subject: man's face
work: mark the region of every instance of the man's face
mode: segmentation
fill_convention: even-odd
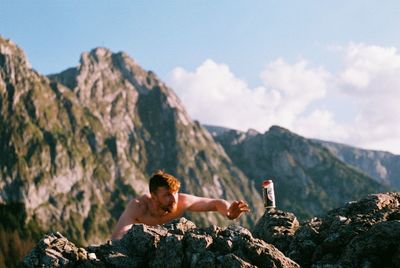
[[[178,197],[178,192],[173,192],[169,189],[166,187],[159,187],[153,195],[158,204],[159,208],[167,212],[172,212],[176,210],[177,209]]]

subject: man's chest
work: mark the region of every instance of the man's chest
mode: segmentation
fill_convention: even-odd
[[[141,223],[149,225],[157,225],[164,224],[174,219],[181,217],[183,213],[179,211],[175,211],[177,212],[172,212],[162,216],[158,217],[148,214],[142,215],[136,219],[134,220],[137,221],[139,223]]]

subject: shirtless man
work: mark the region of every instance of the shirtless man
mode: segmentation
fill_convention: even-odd
[[[180,182],[173,176],[162,171],[157,171],[151,178],[149,184],[150,194],[146,194],[136,199],[131,200],[120,217],[111,238],[112,240],[119,239],[136,223],[141,223],[149,225],[157,225],[166,223],[174,219],[181,217],[185,211],[217,211],[222,215],[232,220],[237,218],[244,213],[249,211],[248,205],[242,200],[230,203],[222,199],[216,199],[193,196],[188,194],[178,193],[180,186]]]

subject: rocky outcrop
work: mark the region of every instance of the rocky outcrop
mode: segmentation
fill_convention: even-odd
[[[299,227],[299,222],[297,218],[293,213],[287,212],[282,211],[274,208],[275,209],[266,210],[263,216],[259,220],[255,226],[252,232],[254,236],[274,245],[283,252],[287,251],[293,239],[295,233]]]
[[[213,225],[206,228],[197,228],[194,223],[182,218],[166,225],[152,227],[136,223],[121,240],[108,242],[102,245],[78,248],[58,233],[47,236],[23,259],[24,267],[61,267],[67,265],[83,267],[154,267],[158,266],[177,267],[300,267],[361,267],[400,267],[400,193],[383,193],[371,195],[356,202],[350,202],[344,206],[331,211],[321,218],[313,218],[300,224],[294,214],[274,209],[267,211],[257,223],[252,232],[238,225],[233,225],[223,228]]]
[[[357,202],[350,202],[346,206],[330,211],[325,217],[319,218],[314,218],[302,225],[296,233],[290,247],[285,254],[296,261],[302,266],[310,266],[311,264],[320,266],[327,265],[341,265],[345,267],[400,267],[400,247],[398,242],[400,239],[400,193],[387,193],[371,195]]]
[[[166,225],[153,227],[141,224],[135,224],[127,234],[120,240],[110,241],[106,244],[84,248],[78,248],[59,233],[47,236],[39,242],[37,246],[24,259],[22,263],[23,267],[111,267],[238,267],[300,267],[296,263],[283,255],[278,249],[262,240],[254,238],[248,229],[235,225],[231,225],[225,229],[215,226],[211,226],[207,228],[196,228],[195,223],[182,218]]]
[[[400,247],[398,242],[400,238],[400,193],[385,193],[371,195],[356,202],[351,202],[340,208],[332,210],[323,217],[310,219],[299,226],[294,216],[289,213],[273,211],[271,215],[265,214],[257,224],[253,232],[255,237],[259,237],[279,248],[288,257],[295,261],[303,267],[400,267]]]

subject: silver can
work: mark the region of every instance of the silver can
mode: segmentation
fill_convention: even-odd
[[[276,206],[275,202],[275,198],[273,182],[272,180],[264,180],[262,184],[263,190],[264,207],[267,209],[275,208]]]

